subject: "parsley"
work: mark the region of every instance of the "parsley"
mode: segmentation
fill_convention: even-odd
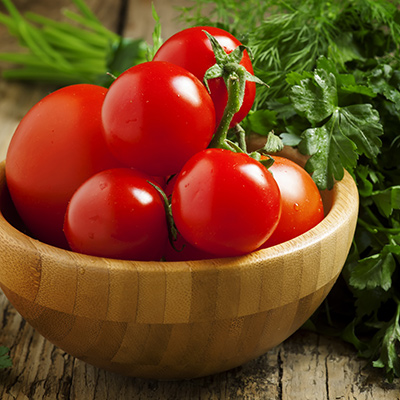
[[[4,346],[0,346],[0,369],[4,369],[8,368],[12,366],[12,361],[9,355],[9,350],[8,348]]]
[[[311,156],[307,162],[306,167],[307,172],[313,173],[313,177],[320,189],[331,189],[335,180],[343,179],[343,169],[345,168],[351,172],[355,169],[359,157],[364,154],[372,160],[378,155],[381,144],[379,136],[383,134],[383,130],[378,113],[369,103],[340,106],[339,101],[340,91],[348,93],[352,91],[350,86],[340,87],[341,82],[348,82],[347,76],[340,75],[334,67],[333,63],[322,57],[317,63],[317,67],[312,75],[308,74],[292,76],[291,80],[298,83],[292,86],[289,95],[294,108],[299,115],[304,115],[312,127],[303,132],[299,145],[300,151]],[[360,86],[354,84],[353,88],[356,93],[360,93]]]
[[[350,172],[356,181],[360,196],[360,212],[353,244],[341,276],[324,303],[306,324],[309,329],[338,336],[352,344],[361,356],[369,359],[372,365],[383,370],[390,381],[400,374],[400,133],[400,0],[341,0],[333,2],[325,0],[267,0],[258,6],[248,7],[233,0],[216,1],[194,0],[197,6],[181,14],[192,24],[205,22],[224,27],[245,39],[253,53],[255,73],[270,86],[258,88],[255,107],[243,123],[244,130],[267,136],[272,130],[281,137],[286,145],[297,147],[302,152],[311,156],[305,166],[321,189],[331,188],[335,180],[342,179],[344,167]],[[209,15],[210,3],[214,4]]]

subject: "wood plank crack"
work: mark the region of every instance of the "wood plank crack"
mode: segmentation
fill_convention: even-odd
[[[283,367],[282,350],[281,348],[278,352],[277,362],[278,374],[278,392],[279,400],[283,400]]]
[[[122,36],[125,31],[127,22],[128,21],[129,5],[130,4],[129,0],[121,0],[120,10],[119,13],[116,30],[117,33]]]
[[[329,381],[329,377],[328,360],[329,356],[328,354],[325,358],[325,382],[326,396],[327,400],[330,400],[330,396]]]

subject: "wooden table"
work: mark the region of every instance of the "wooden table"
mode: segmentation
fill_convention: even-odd
[[[298,332],[282,344],[261,357],[243,366],[225,373],[191,381],[177,382],[158,382],[124,377],[95,368],[66,354],[35,332],[18,314],[2,293],[0,293],[0,344],[9,347],[14,364],[12,368],[0,371],[0,398],[4,400],[13,399],[75,399],[82,400],[99,399],[258,399],[373,400],[400,400],[400,379],[391,384],[385,382],[376,370],[366,367],[363,360],[358,359],[352,347],[340,341],[304,331]],[[90,6],[107,27],[116,30],[120,27],[125,35],[150,39],[153,26],[150,0],[129,0],[117,2],[110,0],[87,0]],[[0,161],[5,158],[9,141],[18,123],[29,108],[54,88],[46,86],[7,82],[0,79]],[[174,7],[191,3],[187,0],[154,0],[155,7],[161,18],[164,39],[180,28]],[[20,10],[34,10],[52,18],[60,18],[60,7],[71,4],[68,0],[29,2],[25,0],[14,0]],[[15,49],[16,44],[12,41],[4,28],[0,27],[0,51]],[[121,24],[120,3],[127,7]]]

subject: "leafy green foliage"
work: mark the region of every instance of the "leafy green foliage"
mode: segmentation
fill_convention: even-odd
[[[15,36],[27,51],[19,53],[0,53],[0,60],[10,63],[13,67],[3,71],[3,77],[7,79],[31,80],[53,82],[62,85],[77,83],[94,83],[107,86],[113,81],[108,74],[117,76],[129,66],[146,60],[147,45],[143,40],[123,38],[103,26],[82,0],[72,0],[78,11],[77,13],[69,10],[64,10],[64,14],[69,22],[58,22],[34,13],[20,14],[11,0],[2,0],[9,14],[0,13],[0,22],[6,26],[11,34]]]
[[[0,346],[0,369],[3,369],[8,368],[12,366],[12,361],[9,355],[9,350],[8,348],[4,346]]]
[[[268,136],[269,132],[276,128],[278,124],[277,119],[276,112],[266,109],[262,109],[264,110],[259,110],[255,112],[251,112],[247,117],[244,123],[245,124],[244,129],[250,132],[253,132],[263,136]]]
[[[254,27],[260,24],[263,20],[265,15],[271,11],[271,1],[247,0],[248,1],[236,0],[221,0],[217,1],[211,0],[192,0],[193,5],[183,7],[179,7],[181,12],[181,19],[185,21],[191,26],[217,26],[228,31],[238,38],[243,44],[247,43],[247,37]]]
[[[160,20],[153,3],[152,4],[152,15],[155,22],[155,25],[153,30],[152,37],[153,44],[151,45],[147,45],[147,53],[146,55],[147,61],[151,61],[154,57],[154,56],[163,43],[161,32],[162,29],[161,26]],[[130,66],[134,65],[135,61],[133,63],[132,61]],[[137,59],[136,62],[137,64]]]
[[[362,260],[354,267],[349,281],[353,288],[362,290],[365,289],[371,290],[379,287],[386,291],[389,290],[392,284],[392,275],[396,266],[392,253],[386,251],[386,254],[376,254]]]
[[[254,110],[243,123],[244,129],[266,136],[273,129],[287,145],[297,147],[310,157],[306,167],[320,188],[332,187],[335,181],[342,178],[344,168],[350,171],[356,181],[360,196],[360,211],[354,242],[340,278],[324,303],[307,323],[306,327],[322,332],[339,336],[353,345],[362,357],[368,358],[374,366],[383,370],[389,380],[400,376],[400,325],[399,321],[400,273],[400,14],[400,0],[343,0],[332,2],[325,0],[268,0],[262,3],[267,8],[250,10],[238,7],[234,0],[216,0],[211,18],[213,25],[227,25],[231,20],[237,37],[245,37],[255,57],[254,64],[255,73],[271,87],[258,89]],[[205,12],[210,2],[205,0],[196,0],[196,13],[201,8]],[[192,13],[191,24],[206,21]]]
[[[292,97],[292,101],[297,112],[304,115],[309,120],[312,125],[314,125],[322,121],[333,113],[337,107],[337,101],[336,80],[334,75],[323,70],[316,70],[313,79],[307,78],[300,81],[298,85],[293,86],[291,91]]]
[[[400,303],[398,303],[396,312],[393,318],[386,323],[381,324],[381,326],[377,336],[383,343],[378,359],[373,362],[373,365],[378,368],[384,368],[390,381],[392,381],[395,376],[400,376],[400,359],[398,355],[398,344],[400,341]]]
[[[329,63],[325,58],[321,58],[312,76],[305,74],[305,78],[298,74],[296,80],[292,75],[291,80],[294,84],[290,91],[290,99],[295,110],[309,121],[312,127],[302,132],[302,139],[299,144],[299,148],[302,152],[311,156],[306,165],[307,171],[313,174],[314,179],[320,189],[332,188],[334,181],[342,179],[344,167],[351,172],[357,165],[358,157],[363,154],[370,158],[374,158],[378,154],[381,143],[379,137],[383,132],[378,113],[372,108],[371,104],[355,104],[342,107],[338,105],[338,97],[341,87],[338,88],[338,83],[347,82],[334,68],[333,63]],[[351,86],[347,85],[345,91],[350,94],[352,86],[356,94],[361,92],[359,85]]]

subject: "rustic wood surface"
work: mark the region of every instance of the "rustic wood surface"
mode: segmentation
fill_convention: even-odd
[[[357,357],[352,347],[338,340],[303,331],[299,331],[285,342],[252,362],[225,373],[183,382],[161,382],[128,378],[98,369],[72,357],[51,344],[41,336],[21,318],[2,293],[0,293],[0,345],[9,346],[14,364],[12,368],[0,372],[0,399],[212,399],[300,399],[333,400],[337,399],[368,400],[373,399],[400,400],[400,382],[386,383],[377,371],[365,366],[365,362]],[[0,81],[0,160],[4,159],[10,138],[18,122],[30,107],[53,88],[43,86]],[[150,8],[151,1],[143,0],[120,1],[90,0],[86,1],[106,25],[115,30],[120,29],[127,35],[150,37],[153,28]],[[168,37],[178,27],[173,6],[187,4],[181,0],[155,0],[154,4],[161,18],[164,36]],[[60,7],[71,4],[66,0],[58,1],[44,0],[33,2],[26,0],[13,1],[22,10],[31,9],[58,19]],[[0,26],[0,51],[16,47],[4,29]],[[120,8],[128,7],[122,23]]]

